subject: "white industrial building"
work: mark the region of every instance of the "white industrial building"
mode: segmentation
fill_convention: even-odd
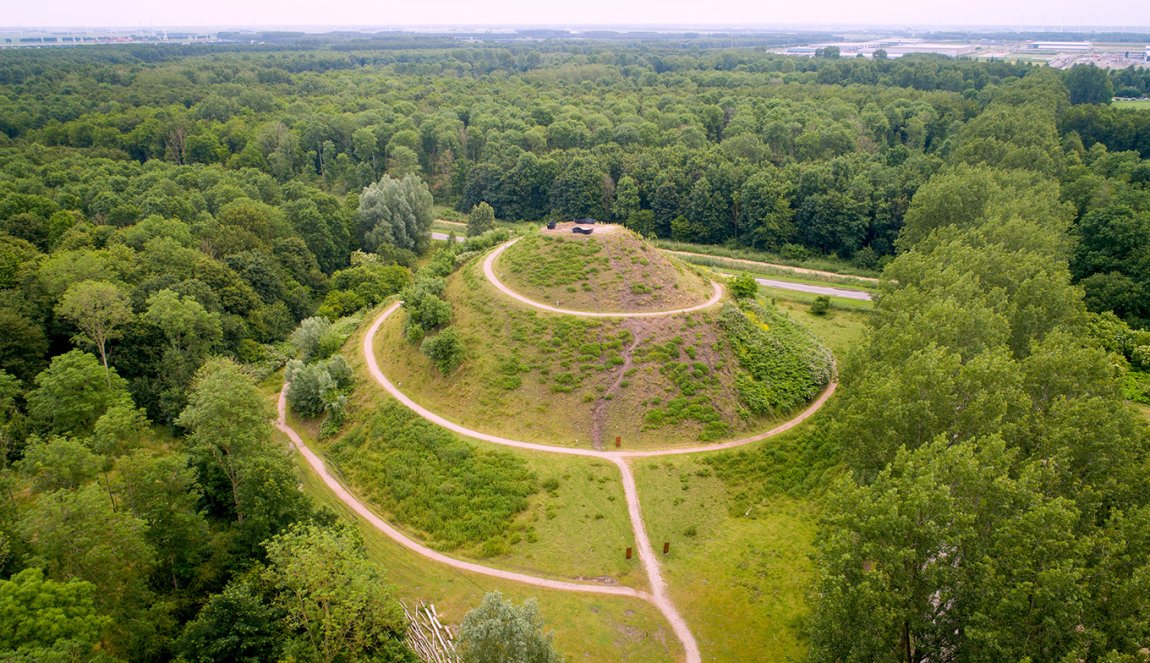
[[[1079,41],[1075,42],[1069,41],[1032,41],[1028,43],[1028,49],[1032,50],[1062,52],[1087,51],[1093,47],[1093,43],[1088,41]]]

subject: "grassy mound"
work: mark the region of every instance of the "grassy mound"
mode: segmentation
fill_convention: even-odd
[[[624,312],[658,311],[689,307],[706,302],[713,293],[711,284],[691,268],[659,251],[628,230],[614,226],[599,226],[591,237],[562,230],[546,231],[523,238],[504,252],[495,263],[497,273],[506,285],[527,297],[564,308],[587,311]]]
[[[788,397],[809,392],[811,375],[798,376],[803,385],[797,390],[786,384],[797,364],[785,360],[790,353],[813,356],[801,343],[819,346],[782,312],[761,313],[784,343],[765,343],[761,327],[751,333],[728,333],[720,307],[687,314],[626,320],[590,319],[544,313],[503,296],[486,281],[476,260],[449,277],[444,295],[452,308],[452,323],[465,349],[465,361],[446,375],[403,338],[404,312],[386,321],[377,338],[377,352],[383,371],[416,401],[451,420],[474,429],[513,438],[566,446],[613,448],[615,436],[621,437],[625,448],[649,448],[727,439],[762,429],[786,417],[806,403]],[[766,383],[774,384],[783,398],[771,398],[769,407],[745,396],[762,395]],[[766,352],[775,353],[770,361],[752,362]]]

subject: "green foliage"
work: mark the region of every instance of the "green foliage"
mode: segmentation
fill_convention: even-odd
[[[1069,92],[1071,104],[1107,104],[1111,102],[1114,93],[1113,85],[1106,70],[1099,68],[1092,64],[1077,64],[1065,72],[1065,84]]]
[[[527,507],[527,498],[537,490],[537,480],[521,459],[507,452],[478,450],[449,433],[422,420],[398,404],[386,404],[370,415],[364,423],[350,431],[331,448],[331,456],[354,485],[399,522],[424,533],[433,547],[444,550],[462,548],[497,550],[504,546],[513,518]]]
[[[432,336],[424,339],[421,345],[420,349],[439,369],[442,373],[447,374],[452,372],[466,359],[466,351],[458,331],[451,326]]]
[[[46,440],[33,437],[28,440],[23,459],[18,464],[20,470],[32,478],[33,487],[40,492],[78,488],[92,479],[102,469],[103,459],[97,456],[81,443],[73,439],[61,437],[53,437]]]
[[[557,663],[563,660],[562,655],[553,647],[551,634],[543,632],[544,623],[535,600],[530,598],[519,607],[504,599],[499,592],[490,592],[485,595],[482,604],[468,613],[461,624],[458,645],[461,663]]]
[[[306,362],[312,359],[318,352],[321,340],[330,329],[332,323],[324,317],[312,317],[301,321],[300,325],[291,335],[289,339],[295,348],[297,355],[301,361]]]
[[[480,202],[472,208],[469,214],[467,224],[467,236],[472,237],[477,236],[494,229],[494,213],[492,207],[485,202]]]
[[[250,581],[238,580],[229,584],[221,593],[212,595],[200,610],[196,617],[187,624],[174,644],[174,649],[183,659],[193,663],[213,663],[220,660],[239,661],[259,661],[276,659],[283,646],[284,631],[282,610],[267,603]]]
[[[720,313],[719,324],[739,360],[741,370],[736,373],[735,383],[743,405],[753,414],[781,414],[792,410],[813,398],[833,377],[834,368],[831,353],[805,330],[780,312],[747,301],[743,310],[727,304]]]
[[[403,305],[408,314],[405,330],[408,340],[414,342],[420,340],[425,333],[449,323],[451,319],[451,306],[442,298],[445,288],[445,283],[441,277],[425,276],[421,273],[413,285],[405,289],[401,294]]]
[[[729,283],[729,288],[732,295],[738,299],[754,298],[758,292],[758,284],[753,275],[744,272],[731,279]]]
[[[97,359],[89,354],[76,349],[53,358],[50,366],[35,377],[36,388],[27,393],[27,407],[30,420],[47,432],[65,435],[84,435],[90,433],[99,418],[111,407],[129,401],[124,382],[114,370],[106,373]]]
[[[418,660],[403,642],[406,622],[401,606],[394,596],[394,590],[386,584],[379,569],[366,558],[358,533],[348,527],[330,528],[309,525],[295,527],[266,542],[269,564],[263,575],[275,594],[273,604],[284,613],[288,640],[284,645],[289,656],[304,660],[381,660],[413,663]]]
[[[45,661],[85,659],[92,655],[94,647],[111,618],[98,614],[94,604],[94,587],[91,583],[76,579],[60,582],[45,578],[43,571],[37,568],[27,568],[8,579],[0,580],[0,614],[4,615],[3,625],[0,629],[0,658],[7,660],[38,660]]]
[[[71,286],[63,295],[57,307],[57,313],[75,324],[80,331],[80,337],[96,346],[103,362],[107,367],[107,344],[121,335],[121,328],[133,318],[132,309],[127,297],[117,286],[111,283],[96,281],[84,281]]]
[[[365,249],[374,250],[385,245],[422,253],[429,247],[433,199],[424,182],[415,173],[406,173],[395,179],[388,175],[365,188],[360,196],[358,215]]]
[[[826,296],[819,296],[814,299],[809,308],[810,313],[814,315],[825,316],[828,312],[830,308],[830,299]]]
[[[95,587],[94,601],[100,613],[113,617],[104,635],[112,642],[114,650],[125,655],[134,649],[134,645],[147,641],[154,626],[153,618],[163,614],[147,615],[153,596],[146,582],[155,563],[155,551],[146,539],[147,524],[131,514],[115,510],[105,490],[92,483],[78,491],[58,491],[41,497],[23,516],[20,527],[33,552],[33,565],[42,567],[52,579],[60,581],[75,579],[86,581]]]
[[[292,410],[305,417],[314,417],[325,414],[340,421],[348,394],[354,382],[351,370],[341,355],[336,355],[328,359],[308,364],[298,360],[289,361],[285,374],[285,380],[289,385],[287,396],[288,403]]]
[[[296,470],[285,449],[274,444],[271,438],[271,412],[266,400],[240,367],[228,360],[216,359],[208,362],[198,371],[187,406],[176,423],[190,432],[187,440],[212,512],[219,517],[235,521],[240,532],[241,543],[249,552],[260,542],[308,514],[306,498],[296,490]]]

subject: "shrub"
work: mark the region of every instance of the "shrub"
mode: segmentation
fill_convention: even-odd
[[[425,339],[421,345],[421,351],[430,358],[433,363],[445,374],[452,372],[461,364],[465,356],[464,346],[456,329],[450,327],[433,336]]]
[[[745,312],[734,305],[726,305],[720,313],[719,324],[739,359],[740,369],[735,374],[735,386],[744,405],[754,414],[769,414],[787,412],[811,399],[830,381],[833,371],[833,362],[830,352],[808,332],[782,313],[747,302]]]
[[[830,307],[830,299],[826,296],[817,296],[811,304],[809,309],[810,313],[820,316],[826,315]]]
[[[292,410],[304,417],[316,417],[323,413],[339,421],[342,417],[347,393],[353,385],[353,373],[341,355],[336,355],[328,360],[309,364],[294,360],[288,363],[286,378],[289,384],[287,400]]]
[[[318,352],[322,338],[332,325],[325,317],[311,317],[301,321],[300,326],[290,335],[290,341],[295,348],[298,356],[302,361],[306,362],[313,358]]]
[[[732,295],[738,299],[745,299],[754,297],[758,291],[758,283],[753,276],[747,273],[742,273],[730,280],[729,287]]]

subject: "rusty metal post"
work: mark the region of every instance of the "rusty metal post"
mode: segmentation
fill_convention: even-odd
[[[663,554],[665,555],[669,553],[670,546],[670,542],[664,542],[663,547]]]
[[[626,559],[629,560],[632,558],[632,547],[627,547],[626,550]]]
[[[616,448],[620,448],[621,446],[621,438],[620,436],[616,436],[615,440],[615,444]]]

